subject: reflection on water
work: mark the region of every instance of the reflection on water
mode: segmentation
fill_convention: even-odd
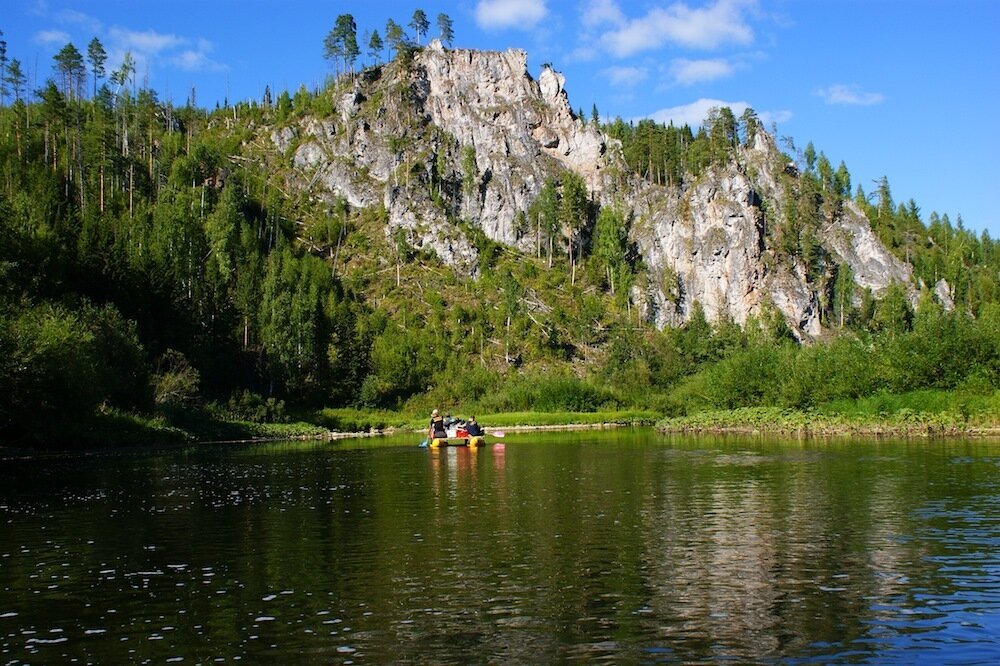
[[[2,462],[0,482],[0,663],[276,661],[470,663],[754,661],[769,663],[996,663],[1000,651],[1000,444],[979,442],[815,443],[663,437],[644,430],[606,433],[520,434],[480,448],[420,449],[404,438],[370,445],[282,444],[154,455],[140,454]]]

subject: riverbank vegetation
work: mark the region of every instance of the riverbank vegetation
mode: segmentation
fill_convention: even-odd
[[[459,216],[451,220],[474,240],[482,260],[477,278],[462,278],[432,255],[385,235],[386,210],[317,202],[285,189],[290,161],[265,145],[259,130],[330,113],[338,81],[321,90],[298,89],[212,109],[175,105],[136,83],[128,58],[107,79],[98,67],[90,87],[80,57],[55,62],[55,77],[34,91],[27,90],[15,58],[5,64],[6,98],[0,101],[0,394],[0,440],[7,445],[63,448],[145,441],[316,435],[328,431],[420,426],[432,407],[488,417],[495,428],[523,421],[647,420],[648,415],[694,418],[724,410],[790,410],[814,415],[850,403],[863,421],[867,400],[894,414],[954,413],[995,423],[1000,374],[1000,250],[996,241],[934,212],[926,224],[914,202],[896,206],[884,179],[873,197],[855,193],[883,242],[915,268],[915,284],[924,285],[916,308],[899,284],[877,300],[810,241],[824,206],[850,195],[849,174],[806,151],[796,188],[799,214],[772,229],[773,260],[803,265],[820,294],[826,337],[808,345],[798,344],[774,307],[748,322],[707,321],[696,302],[690,320],[678,329],[656,330],[628,300],[629,287],[651,279],[627,243],[628,222],[610,208],[601,209],[573,179],[549,183],[531,211],[565,242],[566,252],[522,254],[495,243]],[[752,113],[737,121],[728,110],[697,131],[612,122],[603,127],[622,141],[626,157],[647,179],[668,185],[724,159],[758,127]],[[918,396],[950,396],[948,409],[933,411]],[[943,278],[950,287],[948,309],[929,290]]]
[[[837,401],[812,409],[795,409],[776,407],[743,407],[725,410],[703,410],[686,416],[668,417],[657,422],[657,429],[668,432],[753,432],[803,436],[889,436],[898,437],[985,436],[1000,437],[1000,421],[997,416],[1000,405],[1000,392],[989,395],[979,395],[939,391],[920,391],[902,395],[882,394],[862,399]]]

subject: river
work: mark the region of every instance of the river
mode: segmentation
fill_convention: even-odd
[[[1000,664],[1000,441],[801,441],[760,438],[665,436],[646,429],[565,433],[517,433],[477,449],[418,449],[416,436],[354,441],[215,446],[161,452],[127,452],[0,461],[0,663],[434,663],[776,663]]]

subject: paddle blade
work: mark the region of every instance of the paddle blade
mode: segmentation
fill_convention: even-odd
[[[501,430],[498,430],[494,431],[490,431],[489,434],[494,437],[501,438],[505,437],[505,432]]]

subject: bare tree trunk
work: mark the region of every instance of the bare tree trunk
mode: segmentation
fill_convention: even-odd
[[[129,215],[132,219],[134,210],[134,161],[130,161],[129,172]]]
[[[506,319],[505,349],[505,360],[508,364],[510,362],[509,347],[509,343],[510,329],[511,319],[509,314]]]
[[[102,144],[102,153],[100,171],[100,195],[99,208],[102,213],[105,209],[105,171],[106,149]]]
[[[540,251],[541,247],[540,236],[540,212],[536,217],[536,257],[540,259]]]

